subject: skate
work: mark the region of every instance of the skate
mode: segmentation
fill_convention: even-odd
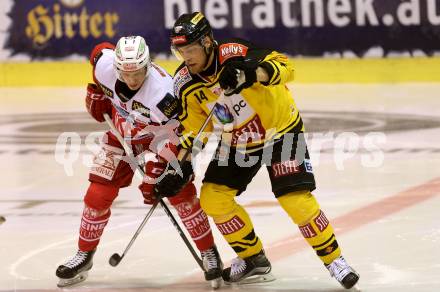
[[[274,281],[275,277],[270,273],[271,269],[271,265],[265,255],[263,249],[259,254],[243,259],[238,257],[233,260],[231,267],[224,270],[222,274],[223,280],[228,284],[249,284],[267,282]]]
[[[359,279],[359,275],[355,270],[350,267],[342,256],[341,256],[337,258],[330,264],[325,266],[329,271],[331,276],[335,278],[345,289],[349,289],[356,285]]]
[[[70,286],[81,282],[87,279],[88,275],[88,271],[92,268],[93,264],[93,256],[96,250],[94,250],[87,252],[78,250],[75,256],[64,264],[59,266],[56,271],[56,275],[60,280],[57,286],[61,288],[62,287]]]
[[[223,264],[221,260],[220,256],[215,245],[213,247],[205,251],[202,251],[201,254],[205,271],[205,279],[210,282],[212,288],[217,289],[221,287],[223,281],[222,276]]]

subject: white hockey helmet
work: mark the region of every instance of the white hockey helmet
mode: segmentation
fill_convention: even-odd
[[[144,37],[138,36],[128,36],[120,38],[116,46],[115,51],[114,66],[117,72],[119,79],[122,79],[120,75],[121,71],[127,72],[132,71],[136,71],[142,68],[146,68],[146,74],[148,74],[151,63],[149,48],[145,41]]]

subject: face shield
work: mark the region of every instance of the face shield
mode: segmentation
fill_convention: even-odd
[[[171,45],[170,49],[175,58],[180,62],[183,62],[184,60],[183,56],[182,55],[176,46],[172,45]]]
[[[205,52],[208,56],[209,55],[211,51],[208,45],[205,40],[206,34],[193,42],[189,43],[186,43],[186,41],[178,41],[180,40],[175,41],[176,37],[172,38],[172,43],[170,49],[174,56],[181,62],[185,61],[185,57],[188,57]]]
[[[181,62],[185,61],[182,55],[179,50],[179,47],[186,46],[184,45],[189,45],[186,35],[178,35],[180,36],[175,36],[171,38],[171,48],[170,46],[171,51],[176,58]]]

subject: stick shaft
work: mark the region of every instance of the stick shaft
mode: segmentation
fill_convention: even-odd
[[[201,260],[176,220],[166,204],[161,197],[160,199],[155,202],[136,231],[122,255],[121,258],[122,259],[128,251],[136,239],[156,208],[159,203],[163,208],[166,214],[169,218],[187,247],[199,266],[204,270],[202,260]],[[144,171],[137,163],[134,156],[133,151],[116,128],[108,114],[104,114],[104,118],[115,136],[123,147],[127,155],[130,159],[132,163],[136,165],[137,169],[142,176],[144,175]],[[189,153],[190,151],[186,152]]]

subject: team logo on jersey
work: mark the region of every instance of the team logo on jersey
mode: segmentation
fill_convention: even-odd
[[[219,60],[222,65],[226,60],[230,59],[229,58],[242,56],[242,57],[246,56],[248,48],[248,47],[238,43],[227,43],[219,46]]]
[[[132,110],[134,110],[141,114],[143,114],[141,115],[147,118],[150,118],[150,109],[146,107],[141,103],[137,101],[133,101],[132,106]]]
[[[227,124],[232,122],[234,120],[232,115],[227,105],[222,105],[218,103],[217,102],[214,106],[214,114],[219,121],[223,124]]]
[[[157,107],[169,120],[179,114],[180,104],[179,100],[169,93],[167,93],[163,99],[157,104]]]
[[[107,87],[101,83],[99,84],[101,88],[105,95],[111,98],[113,98],[114,95],[112,90]]]
[[[176,97],[179,97],[180,95],[180,91],[185,84],[192,80],[192,78],[187,67],[185,66],[175,75],[174,80],[174,93]]]

